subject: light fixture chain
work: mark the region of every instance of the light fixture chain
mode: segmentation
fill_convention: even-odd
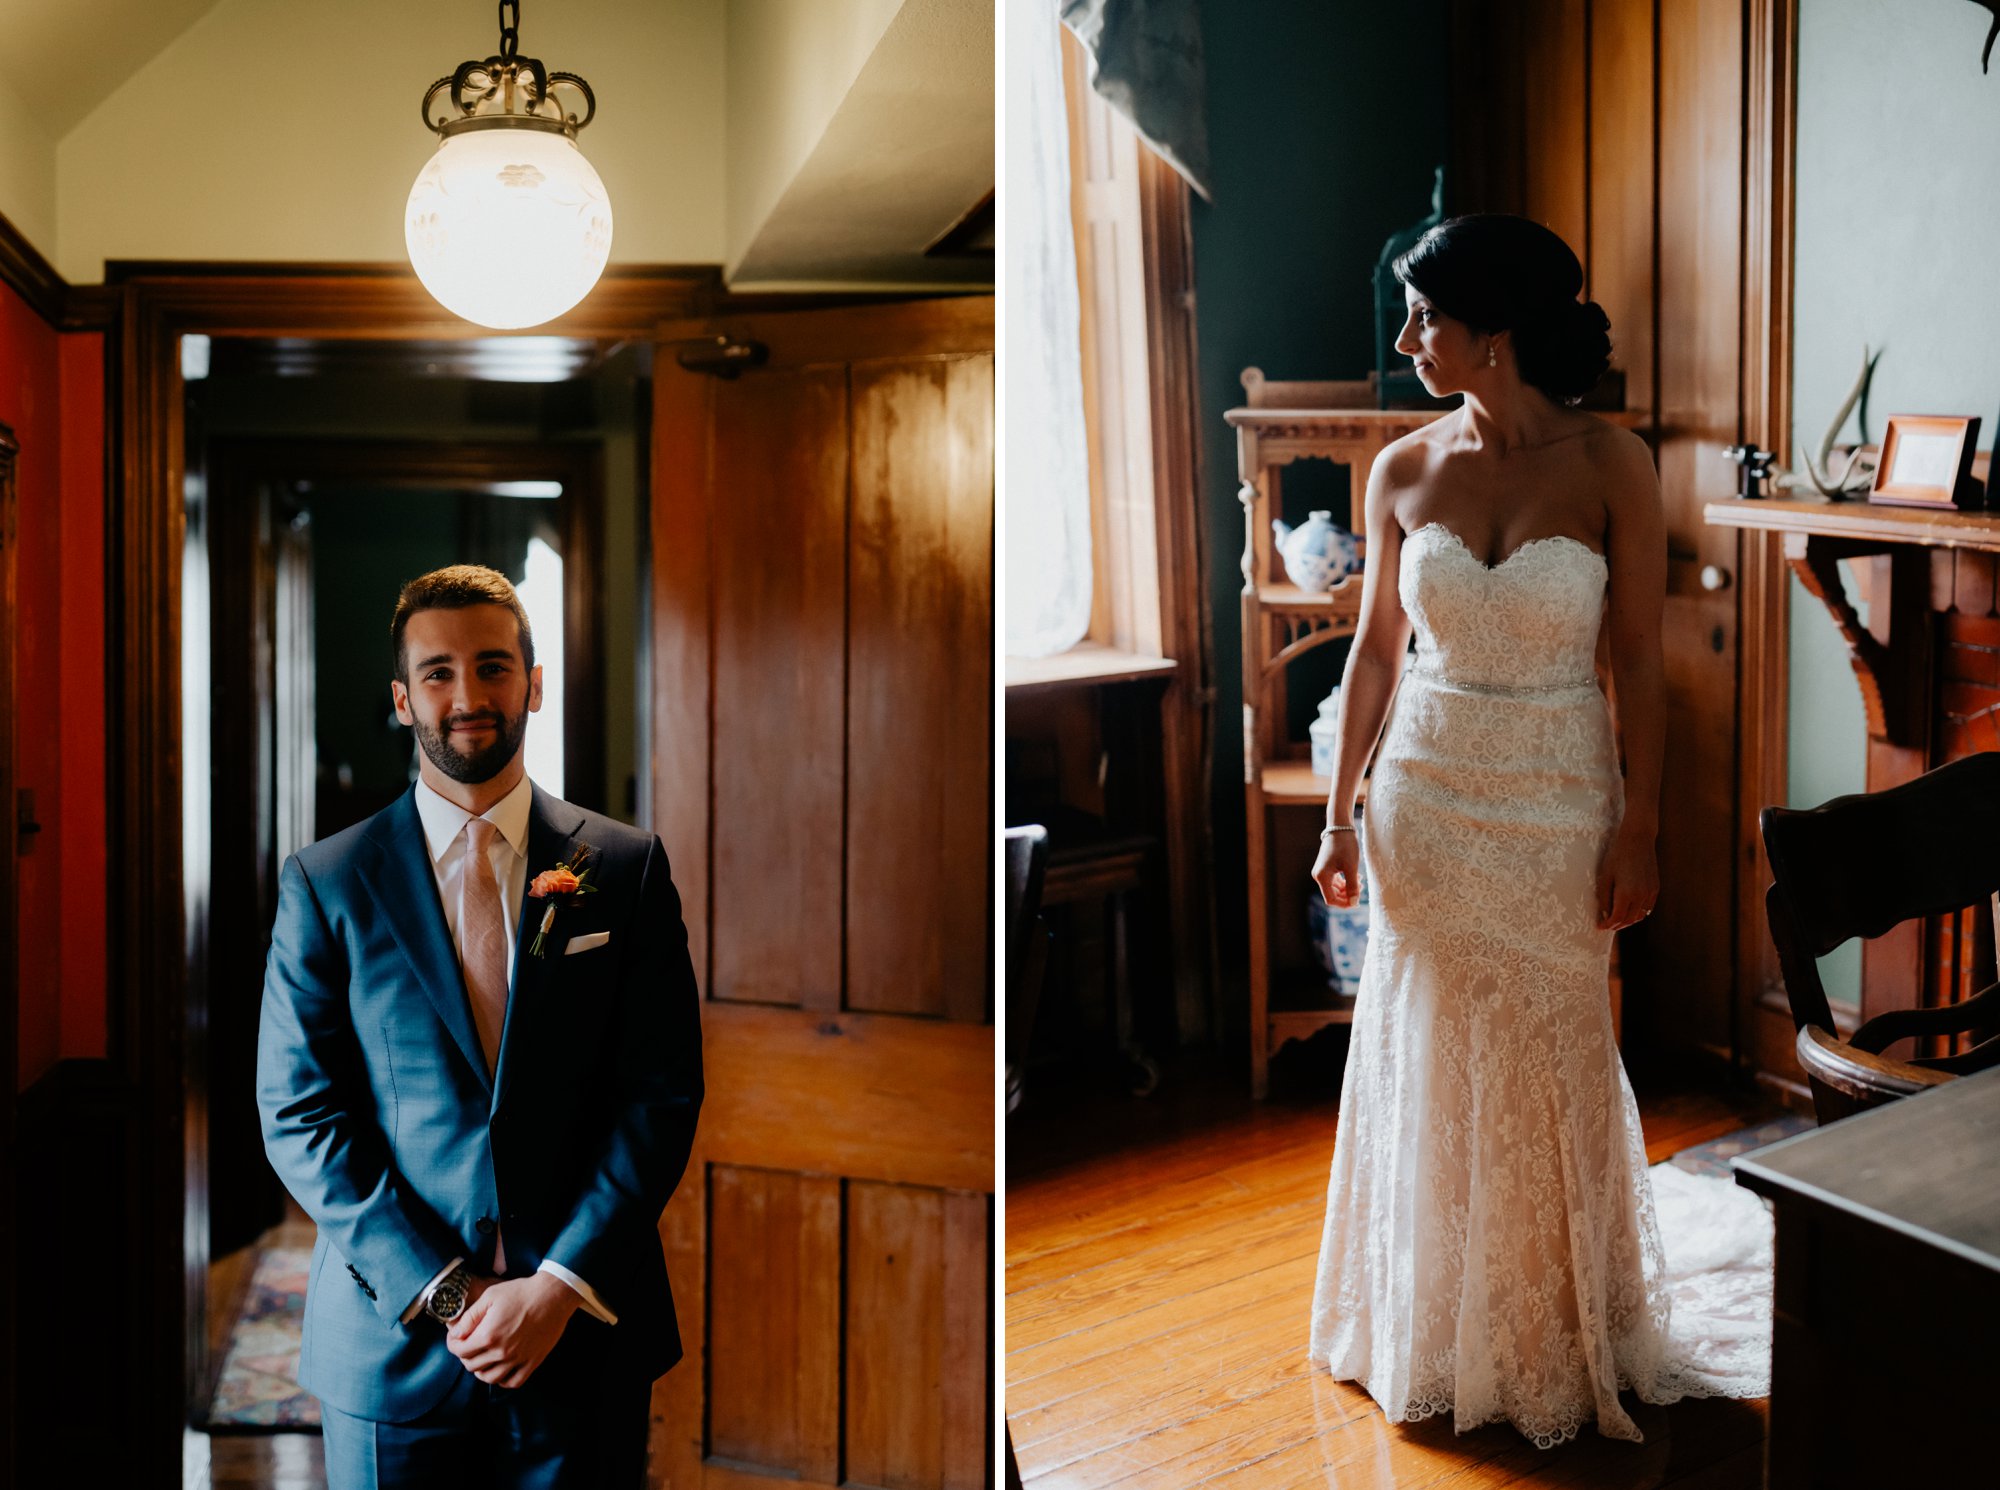
[[[505,59],[511,59],[516,55],[518,46],[519,0],[499,0],[498,9],[501,34],[499,56]]]

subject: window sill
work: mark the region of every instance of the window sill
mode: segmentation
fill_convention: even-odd
[[[1148,679],[1170,680],[1177,672],[1178,664],[1172,659],[1133,653],[1092,642],[1085,642],[1065,652],[1042,658],[1005,657],[1005,679],[1008,696],[1073,687],[1084,687]]]

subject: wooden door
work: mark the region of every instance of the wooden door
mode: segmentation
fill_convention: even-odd
[[[1744,255],[1743,176],[1744,18],[1742,0],[1692,0],[1663,12],[1658,28],[1657,261],[1658,265],[1657,452],[1669,534],[1669,575],[1664,624],[1668,725],[1660,846],[1661,896],[1637,941],[1647,985],[1648,1028],[1665,1043],[1735,1060],[1736,786],[1739,535],[1704,523],[1703,505],[1735,494],[1737,469],[1722,453],[1741,439],[1744,396],[1740,355]]]
[[[1694,1049],[1731,1061],[1740,1042],[1732,1017],[1738,943],[1737,662],[1741,586],[1738,535],[1703,522],[1704,503],[1734,494],[1737,469],[1721,453],[1741,438],[1746,389],[1741,353],[1747,254],[1744,208],[1745,0],[1536,0],[1516,7],[1458,0],[1453,9],[1458,96],[1467,101],[1455,145],[1455,210],[1521,212],[1558,230],[1584,262],[1587,294],[1603,306],[1612,321],[1613,365],[1625,375],[1627,409],[1645,415],[1661,481],[1671,557],[1663,626],[1668,716],[1659,856],[1662,890],[1654,915],[1620,939],[1627,1011],[1623,1045],[1629,1058]]]
[[[991,980],[993,384],[993,301],[987,297],[721,318],[662,326],[656,354],[651,517],[653,820],[675,866],[702,988],[707,1095],[689,1171],[662,1222],[688,1356],[656,1389],[652,1476],[670,1486],[982,1487],[989,1483],[994,1098]],[[765,344],[769,362],[730,380],[680,367],[676,345],[721,333]]]

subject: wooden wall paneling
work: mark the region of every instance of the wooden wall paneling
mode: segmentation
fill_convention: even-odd
[[[708,1239],[710,1227],[708,1102],[706,1098],[687,1168],[659,1223],[683,1350],[683,1361],[653,1384],[648,1437],[649,1482],[684,1490],[702,1490],[708,1437],[708,1363],[711,1343]],[[710,1005],[703,1006],[704,1080],[713,1092],[715,1077],[708,1067]]]
[[[987,356],[868,364],[852,374],[852,516],[849,545],[847,932],[847,1007],[979,1021],[989,1018],[988,922],[991,855],[974,848],[989,841],[992,704],[993,363]]]
[[[836,1178],[718,1165],[709,1169],[711,1258],[707,1303],[710,1454],[811,1481],[834,1483],[839,1479],[842,1261],[842,1185]]]
[[[1450,24],[1454,105],[1459,117],[1453,128],[1451,163],[1445,185],[1445,209],[1448,215],[1481,211],[1525,212],[1527,208],[1527,117],[1531,103],[1525,64],[1528,48],[1522,7],[1485,0],[1453,0]]]
[[[1525,214],[1557,232],[1586,265],[1590,258],[1590,149],[1589,112],[1593,89],[1590,68],[1591,21],[1588,0],[1523,0],[1523,30],[1538,41],[1523,53],[1524,94],[1535,102],[1525,115]]]
[[[1730,1059],[1736,916],[1736,610],[1734,590],[1705,591],[1697,578],[1710,563],[1733,575],[1738,567],[1736,534],[1705,525],[1702,504],[1732,494],[1734,469],[1720,453],[1738,437],[1742,231],[1743,16],[1737,0],[1690,0],[1662,18],[1659,66],[1659,463],[1671,553],[1664,623],[1668,727],[1660,859],[1662,891],[1632,969],[1647,990],[1643,1018],[1653,1039],[1668,1048],[1699,1048]]]
[[[654,1393],[654,1473],[673,1485],[711,1488],[985,1485],[986,1461],[994,1055],[985,984],[990,817],[992,300],[982,300],[667,323],[657,329],[655,556],[661,577],[654,610],[660,736],[688,738],[688,761],[654,775],[655,809],[708,859],[709,985],[702,1030],[707,1094],[689,1174],[661,1222],[689,1357]],[[670,364],[674,339],[721,332],[764,341],[770,362],[700,396]],[[762,954],[747,943],[799,937],[800,893],[819,896],[811,957],[765,963],[761,989],[740,976]],[[777,853],[813,859],[812,880],[760,886],[753,878]],[[732,840],[773,830],[749,794],[785,795],[787,820],[764,847]],[[851,966],[853,994],[897,1012],[843,1009],[843,972]],[[785,994],[787,999],[730,997],[728,989]]]
[[[943,1259],[940,1277],[942,1320],[941,1377],[942,1435],[940,1453],[942,1484],[950,1490],[982,1490],[989,1482],[993,1457],[994,1343],[994,1196],[975,1190],[951,1190],[943,1193]]]
[[[990,1099],[993,1067],[992,1028],[972,1023],[852,1013],[803,1020],[793,1011],[747,1004],[712,1005],[704,1011],[708,1093],[700,1120],[708,1152],[717,1161],[951,1188],[990,1189],[994,1175]]]
[[[789,368],[721,384],[715,391],[713,463],[713,790],[719,816],[712,846],[710,998],[840,1008],[843,808],[848,428],[846,370],[836,367]]]
[[[859,1182],[851,1184],[848,1210],[847,1473],[850,1483],[880,1486],[938,1486],[945,1490],[976,1490],[987,1483],[985,1434],[969,1432],[968,1409],[984,1415],[982,1402],[990,1372],[985,1310],[974,1313],[965,1295],[982,1303],[989,1263],[985,1196]],[[958,1370],[945,1371],[947,1357],[957,1358]],[[947,1279],[956,1282],[956,1300],[946,1290]],[[955,1328],[970,1338],[950,1339]]]
[[[650,825],[668,851],[688,930],[691,958],[704,990],[713,987],[710,880],[711,780],[712,595],[709,580],[713,478],[710,424],[717,379],[681,369],[669,357],[656,358],[650,494],[652,656]]]
[[[1655,214],[1655,0],[1593,0],[1590,9],[1588,76],[1588,243],[1575,245],[1585,258],[1588,297],[1601,303],[1612,323],[1613,364],[1626,375],[1626,408],[1637,411],[1654,410],[1657,296],[1656,261],[1658,226]]]

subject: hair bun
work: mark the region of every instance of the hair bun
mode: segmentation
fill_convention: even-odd
[[[1552,398],[1572,403],[1596,384],[1610,362],[1609,318],[1597,302],[1577,299],[1585,284],[1581,263],[1559,235],[1541,223],[1509,214],[1475,214],[1448,219],[1428,229],[1414,246],[1393,260],[1392,269],[1398,280],[1418,290],[1447,315],[1480,332],[1511,330],[1521,378]]]
[[[1609,366],[1611,346],[1609,317],[1596,301],[1563,300],[1549,313],[1524,320],[1515,328],[1516,357],[1522,379],[1562,402],[1573,402],[1594,387]]]

